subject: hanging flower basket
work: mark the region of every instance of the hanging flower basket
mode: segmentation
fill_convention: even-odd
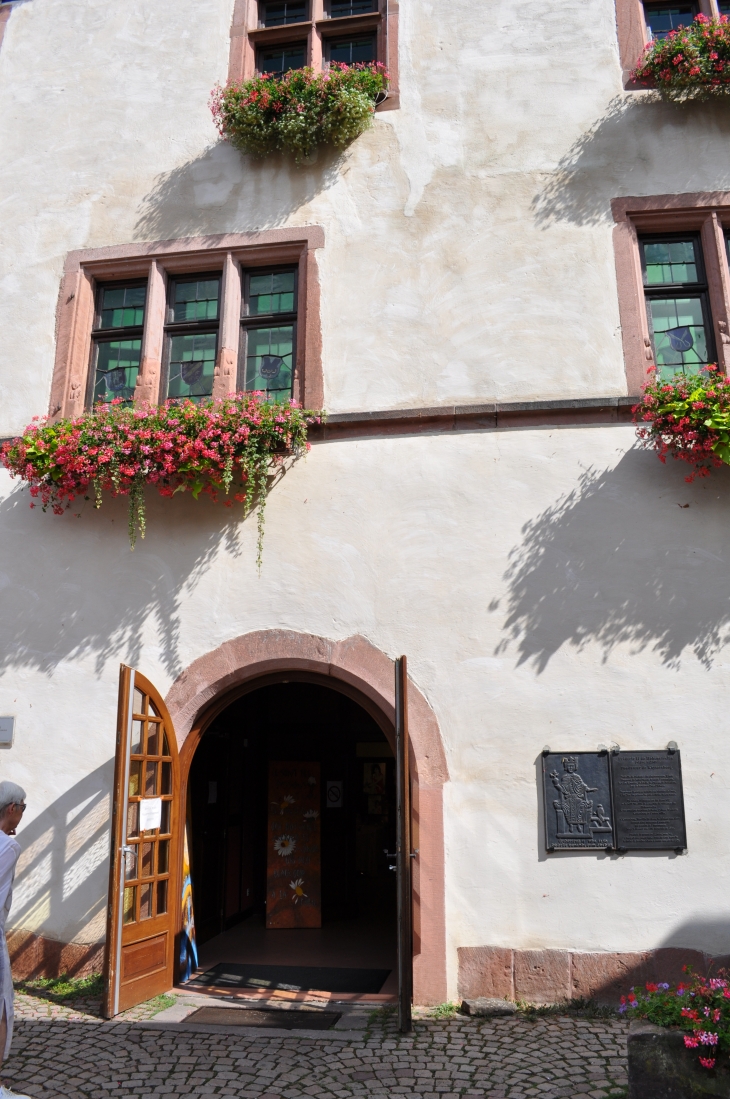
[[[690,966],[684,966],[688,979],[675,986],[664,983],[648,983],[642,988],[632,988],[626,996],[622,996],[619,1011],[633,1019],[644,1019],[659,1026],[679,1028],[685,1032],[683,1042],[686,1049],[696,1051],[698,1064],[705,1070],[714,1069],[720,1055],[727,1064],[727,1055],[730,1050],[730,982],[724,970],[719,970],[717,977],[707,978],[694,974]]]
[[[698,100],[730,94],[730,22],[726,15],[713,20],[700,13],[690,25],[670,32],[665,38],[655,40],[646,46],[644,55],[631,75],[636,82],[657,91],[664,99],[675,101]]]
[[[261,156],[280,151],[292,154],[297,164],[309,158],[319,145],[326,144],[342,149],[371,125],[376,104],[385,94],[388,77],[385,67],[381,63],[347,65],[333,62],[327,71],[317,74],[310,68],[291,70],[283,75],[258,75],[247,81],[214,88],[211,98],[211,108],[216,125],[222,137],[243,152]]]
[[[189,490],[196,499],[202,492],[217,501],[224,495],[226,507],[238,500],[246,515],[258,499],[258,564],[261,558],[267,480],[272,467],[307,450],[307,425],[320,421],[321,414],[302,410],[292,402],[271,405],[260,393],[242,393],[231,397],[198,404],[188,400],[138,408],[126,406],[119,401],[100,405],[76,420],[65,419],[52,423],[37,417],[21,436],[0,447],[0,462],[14,475],[29,483],[32,502],[61,515],[78,499],[92,500],[96,508],[101,506],[103,492],[129,496],[129,535],[131,548],[145,533],[145,486],[154,486],[163,497]]]
[[[712,469],[730,463],[730,379],[713,368],[701,374],[677,378],[671,381],[661,381],[656,377],[644,386],[642,402],[633,408],[634,422],[639,425],[637,433],[644,446],[656,450],[661,461],[665,462],[668,455],[693,465],[693,471],[685,478],[689,483],[699,476],[708,476]]]

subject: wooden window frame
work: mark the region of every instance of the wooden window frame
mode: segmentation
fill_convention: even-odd
[[[616,0],[616,19],[620,59],[623,85],[626,90],[646,90],[630,80],[630,75],[642,56],[646,45],[650,40],[645,16],[643,0]],[[719,11],[716,0],[696,0],[699,12],[711,18],[719,18]]]
[[[320,302],[317,250],[324,246],[324,233],[320,225],[264,231],[118,246],[72,252],[68,254],[58,300],[56,353],[49,409],[51,418],[79,416],[85,409],[92,363],[92,340],[99,285],[147,278],[147,294],[140,366],[134,398],[135,404],[160,402],[163,386],[168,278],[217,271],[222,273],[218,340],[213,397],[222,397],[237,391],[241,324],[242,271],[287,266],[297,268],[297,322],[293,398],[307,408],[321,408],[324,402],[321,353]]]
[[[260,26],[260,11],[259,0],[235,0],[232,28],[228,78],[230,83],[252,78],[256,71],[257,50],[265,46],[305,43],[305,63],[317,72],[326,67],[326,44],[328,40],[375,32],[376,36],[376,59],[386,65],[390,78],[387,97],[376,107],[377,112],[399,108],[398,53],[398,0],[374,0],[374,10],[368,13],[331,18],[327,14],[328,0],[309,0],[309,17],[306,21],[267,28]]]
[[[725,233],[730,232],[730,191],[613,199],[612,206],[614,221],[614,246],[622,338],[628,393],[637,396],[646,380],[648,372],[654,369],[654,358],[642,271],[639,237],[654,234],[697,234],[701,241],[711,322],[710,335],[715,345],[717,366],[726,373],[730,373],[730,273]]]

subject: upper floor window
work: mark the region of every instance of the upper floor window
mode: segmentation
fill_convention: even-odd
[[[692,374],[715,360],[707,282],[699,233],[682,236],[653,237],[647,236],[640,238],[643,280],[656,367],[663,378],[670,378],[677,374]]]
[[[171,280],[169,284],[166,327],[165,368],[163,374],[163,392],[169,398],[186,398],[197,400],[212,397],[218,346],[220,276],[216,273],[189,278]]]
[[[695,3],[678,3],[674,4],[658,3],[644,3],[644,12],[649,41],[665,38],[669,32],[683,26],[691,24],[699,9]]]
[[[140,365],[147,285],[146,279],[122,284],[100,285],[97,291],[92,343],[92,359],[86,401],[88,405],[120,398],[129,403],[133,398]]]
[[[375,0],[330,0],[328,13],[330,18],[346,17],[369,13],[376,10],[376,5]]]
[[[339,62],[349,65],[376,61],[376,42],[375,35],[366,35],[343,39],[337,39],[328,41],[327,60],[331,62]]]
[[[258,50],[257,61],[257,68],[261,73],[282,74],[292,69],[297,69],[303,67],[305,62],[305,43],[277,46],[267,49]]]
[[[268,0],[268,2],[262,2],[260,12],[260,24],[264,27],[274,27],[287,24],[303,22],[308,19],[308,5],[307,0]]]

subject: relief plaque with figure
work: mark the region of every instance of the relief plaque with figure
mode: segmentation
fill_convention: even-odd
[[[546,847],[548,851],[563,850],[610,849],[614,847],[611,788],[608,753],[602,752],[552,753],[545,750],[542,757]]]

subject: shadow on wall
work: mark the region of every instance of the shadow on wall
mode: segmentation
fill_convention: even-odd
[[[616,646],[627,643],[637,652],[649,649],[658,654],[665,665],[677,668],[686,649],[691,651],[707,667],[730,637],[730,571],[728,567],[728,512],[730,508],[730,469],[723,468],[689,486],[684,480],[686,469],[670,460],[664,467],[654,454],[636,448],[628,452],[611,471],[585,470],[576,487],[522,527],[523,541],[511,551],[505,577],[508,594],[490,605],[490,612],[505,611],[504,638],[495,651],[504,652],[516,647],[519,665],[529,661],[542,673],[552,656],[566,643],[580,650],[593,642],[602,646],[605,661]]]
[[[603,116],[569,148],[549,177],[544,188],[532,201],[532,209],[537,225],[544,228],[555,222],[566,221],[581,226],[612,222],[610,200],[620,195],[644,194],[652,192],[651,179],[662,179],[661,186],[652,186],[656,193],[683,193],[697,190],[697,163],[707,160],[708,139],[717,140],[719,148],[730,139],[730,111],[724,103],[669,104],[658,100],[649,93],[629,93],[614,98]],[[711,165],[716,189],[730,188],[730,164],[726,160]],[[682,157],[671,156],[667,150],[682,149]]]
[[[14,978],[19,979],[39,975],[54,976],[64,972],[77,976],[100,971],[103,958],[109,866],[109,847],[110,793],[112,786],[114,762],[112,758],[68,790],[20,832],[18,837],[22,850],[16,874],[8,940]],[[46,933],[47,927],[63,937],[61,942]],[[28,789],[28,800],[32,803],[33,791]]]
[[[307,204],[338,181],[344,154],[326,147],[317,150],[311,163],[292,171],[290,160],[279,154],[259,160],[241,154],[226,142],[220,142],[194,160],[158,177],[152,190],[144,198],[134,232],[135,240],[163,240],[214,233],[251,231],[272,228],[286,224],[294,212]]]
[[[162,663],[171,676],[178,676],[182,666],[178,655],[180,607],[223,545],[233,557],[241,554],[241,511],[235,507],[229,510],[202,497],[197,503],[187,493],[165,501],[153,492],[147,492],[147,535],[132,554],[127,538],[127,498],[106,499],[98,513],[88,501],[80,509],[81,519],[68,512],[61,517],[29,509],[29,492],[17,488],[0,505],[0,587],[3,610],[0,620],[0,675],[9,668],[30,667],[49,673],[61,662],[95,653],[97,674],[112,657],[134,665],[139,660],[145,632],[147,642],[157,645]],[[255,514],[245,520],[250,532],[245,552],[251,556],[252,579],[255,574]],[[158,634],[155,641],[148,634],[153,623]]]

